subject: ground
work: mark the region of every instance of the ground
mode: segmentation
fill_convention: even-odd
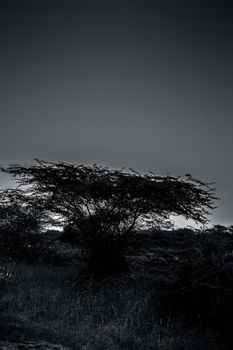
[[[0,288],[0,349],[9,350],[48,349],[99,350],[208,350],[232,350],[233,342],[232,332],[223,327],[200,323],[167,313],[162,312],[160,306],[160,297],[155,282],[157,277],[151,266],[146,268],[142,257],[135,260],[131,255],[130,270],[102,278],[93,277],[82,272],[83,266],[77,262],[71,264],[61,265],[40,263],[32,264],[21,262],[6,262]],[[146,251],[149,257],[153,253],[153,248],[151,252]]]

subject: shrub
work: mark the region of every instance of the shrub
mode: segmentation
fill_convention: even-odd
[[[76,226],[72,224],[69,224],[65,226],[62,233],[60,237],[60,241],[63,243],[68,243],[72,245],[72,247],[78,246],[81,247],[84,245],[83,239],[82,235],[80,231]]]
[[[164,309],[182,317],[188,317],[200,322],[227,325],[231,325],[233,321],[233,235],[227,230],[219,232],[214,229],[197,233],[194,237],[186,236],[186,243],[187,247],[183,249],[173,249],[169,246],[161,253],[165,258],[168,254],[170,260],[166,259],[167,264],[166,268],[167,274],[158,282],[163,300],[162,303]]]

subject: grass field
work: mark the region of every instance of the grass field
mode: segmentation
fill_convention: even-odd
[[[77,266],[30,265],[23,263],[7,263],[5,269],[8,273],[9,278],[2,279],[0,294],[0,329],[1,339],[14,341],[27,340],[45,340],[49,342],[68,346],[72,349],[93,350],[117,349],[142,350],[203,350],[232,349],[233,341],[231,334],[224,330],[199,325],[159,313],[159,297],[146,272],[136,273],[131,271],[126,273],[99,280],[79,276],[79,270]]]

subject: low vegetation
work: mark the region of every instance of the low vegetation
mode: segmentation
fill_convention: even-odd
[[[53,249],[54,261],[48,262],[47,258],[35,259],[34,264],[23,259],[14,261],[13,257],[2,258],[0,277],[0,332],[2,340],[21,341],[28,339],[33,340],[38,339],[67,346],[71,349],[125,349],[152,350],[156,349],[185,350],[214,349],[231,350],[233,342],[232,331],[233,324],[232,309],[233,280],[232,257],[233,245],[232,228],[216,227],[212,229],[200,232],[188,230],[163,231],[159,230],[146,231],[136,235],[127,259],[129,266],[128,271],[115,273],[106,277],[94,275],[85,269],[85,264],[77,246],[72,248],[68,243],[59,243],[60,232],[48,232],[50,244],[49,254],[54,236]],[[62,248],[66,248],[66,260],[57,264]],[[46,239],[42,244],[46,250]]]

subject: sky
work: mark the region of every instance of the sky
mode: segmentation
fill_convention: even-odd
[[[224,1],[138,0],[63,0],[17,1],[5,0],[0,3],[0,122],[0,164],[5,166],[11,163],[33,164],[33,157],[50,161],[65,161],[74,163],[107,165],[113,168],[130,167],[144,173],[150,171],[163,175],[182,175],[189,173],[203,181],[216,182],[217,194],[220,198],[211,218],[212,222],[225,225],[232,224],[233,200],[233,164],[232,160],[233,140],[232,134],[233,130],[233,13]],[[5,174],[0,176],[0,187],[10,186],[10,181]]]

